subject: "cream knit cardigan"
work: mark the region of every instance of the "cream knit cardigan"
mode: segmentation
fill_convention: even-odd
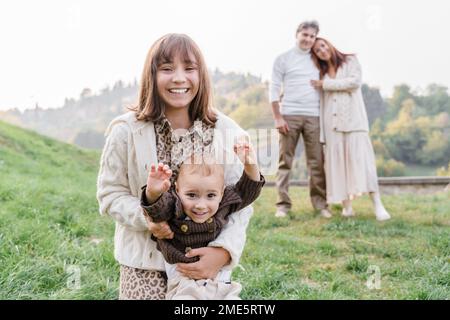
[[[369,132],[369,126],[368,119],[361,89],[362,81],[361,67],[358,59],[354,56],[348,56],[346,62],[337,70],[335,79],[327,77],[323,80],[323,87],[320,105],[320,118],[321,124],[320,141],[325,144],[324,122],[325,100],[335,105],[327,106],[328,112],[333,112],[332,129],[338,132],[349,132],[360,131]],[[324,99],[326,94],[329,99]]]
[[[134,112],[129,112],[114,119],[110,124],[106,132],[107,138],[100,161],[100,169],[97,182],[97,199],[99,203],[100,214],[110,216],[115,220],[114,253],[115,259],[121,264],[131,267],[149,270],[164,270],[164,259],[162,255],[156,248],[156,243],[151,239],[140,203],[141,187],[146,184],[150,164],[157,163],[156,139],[153,122],[136,121]],[[246,230],[253,211],[253,207],[249,206],[230,215],[229,221],[215,241],[209,243],[209,246],[223,247],[231,254],[231,263],[223,268],[230,270],[238,264],[246,239]],[[213,143],[226,143],[226,150],[232,150],[232,144],[235,137],[247,134],[232,119],[217,111],[218,116]],[[225,184],[236,183],[242,174],[243,166],[238,160],[229,165],[225,165]]]

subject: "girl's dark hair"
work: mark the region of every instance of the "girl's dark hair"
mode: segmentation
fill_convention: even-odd
[[[327,62],[320,59],[314,51],[314,47],[318,41],[323,41],[330,48],[331,58],[331,63],[335,68],[336,72],[340,66],[347,61],[347,56],[354,56],[354,54],[347,54],[343,53],[337,49],[327,40],[323,38],[317,37],[314,45],[311,51],[313,60],[316,65],[320,71],[320,78],[322,79],[328,72],[329,67]]]
[[[175,56],[179,55],[187,63],[193,63],[189,60],[192,55],[195,58],[199,73],[199,89],[197,94],[192,101],[189,107],[189,117],[191,121],[200,120],[209,125],[213,125],[217,120],[217,116],[212,107],[212,95],[210,77],[202,54],[199,48],[189,36],[182,34],[177,34],[171,33],[162,37],[155,42],[150,49],[147,55],[141,78],[138,103],[130,109],[136,112],[136,117],[138,120],[151,121],[156,122],[164,116],[165,106],[158,93],[156,78],[158,67],[165,63],[173,62]]]

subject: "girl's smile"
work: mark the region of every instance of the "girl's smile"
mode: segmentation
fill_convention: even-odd
[[[166,112],[174,111],[174,109],[179,109],[188,108],[190,104],[197,94],[199,89],[199,73],[197,64],[193,56],[189,57],[189,60],[183,59],[177,54],[172,61],[163,64],[159,66],[156,74],[158,93],[165,104]]]

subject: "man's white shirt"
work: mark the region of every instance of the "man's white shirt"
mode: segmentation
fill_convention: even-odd
[[[281,106],[280,111],[282,115],[292,115],[319,116],[319,110],[320,96],[318,91],[311,85],[310,80],[319,80],[319,71],[312,59],[310,51],[303,51],[297,46],[280,55],[276,59],[273,65],[269,94],[270,102],[279,101]],[[282,99],[280,99],[281,92],[283,95]]]

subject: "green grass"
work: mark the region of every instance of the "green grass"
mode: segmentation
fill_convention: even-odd
[[[290,192],[294,197],[294,208],[288,219],[282,220],[273,217],[273,205],[276,200],[275,188],[265,188],[261,196],[255,204],[255,212],[248,231],[248,242],[242,258],[242,268],[236,269],[234,276],[244,284],[243,299],[450,299],[450,293],[450,198],[449,194],[442,194],[423,196],[414,195],[386,196],[382,199],[394,218],[384,223],[377,222],[373,215],[370,201],[367,196],[359,199],[353,204],[358,217],[350,219],[340,217],[340,206],[333,206],[334,217],[329,220],[321,219],[314,214],[305,188],[293,187]],[[373,268],[380,270],[380,289],[369,289],[365,282],[373,275]]]
[[[61,143],[0,122],[0,299],[114,299],[117,295],[118,267],[114,260],[112,248],[113,226],[112,220],[99,216],[95,195],[99,156],[98,152],[84,151],[70,145]],[[68,284],[72,276],[71,265],[79,269],[81,278],[81,286],[79,290],[67,289],[75,287]]]
[[[248,229],[248,240],[240,265],[234,272],[234,278],[243,284],[242,299],[450,299],[450,294],[450,194],[389,196],[383,198],[394,219],[379,224],[373,217],[369,200],[363,197],[355,202],[356,219],[345,219],[338,216],[339,207],[334,207],[335,217],[330,220],[323,220],[314,215],[305,188],[294,187],[290,190],[295,200],[290,219],[278,220],[273,215],[276,194],[274,188],[265,188],[254,206],[255,212]],[[79,149],[0,122],[0,299],[117,299],[119,268],[113,256],[113,242],[114,224],[111,218],[99,216],[95,195],[99,153]],[[366,285],[372,267],[377,267],[381,275],[381,289],[369,289]],[[73,287],[73,268],[81,275],[79,288]]]

